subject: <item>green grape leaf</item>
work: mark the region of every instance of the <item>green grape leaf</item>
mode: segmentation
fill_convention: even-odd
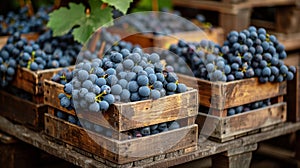
[[[102,26],[110,26],[113,20],[112,13],[112,8],[108,7],[102,9],[100,8],[101,4],[98,0],[89,0],[91,8],[89,15],[85,13],[85,6],[81,4],[78,5],[73,3],[69,4],[70,8],[61,8],[55,11],[50,14],[50,20],[47,26],[53,29],[54,36],[65,35],[70,29],[74,28],[72,33],[73,33],[75,40],[83,44],[86,43],[89,38],[96,30]]]
[[[66,8],[67,7],[62,7],[56,10],[49,14],[50,18],[48,23],[47,26],[51,28],[53,31],[53,35],[56,36],[60,36],[65,34],[69,32],[69,31],[73,26],[78,25],[79,18],[84,18],[85,16],[84,9],[85,11],[85,6],[81,4],[69,3],[70,9]]]
[[[127,11],[130,6],[130,3],[134,0],[101,0],[111,6],[113,6],[117,9],[119,10],[124,14],[126,14]]]

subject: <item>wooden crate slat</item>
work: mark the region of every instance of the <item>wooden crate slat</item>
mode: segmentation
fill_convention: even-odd
[[[243,113],[227,117],[218,117],[201,113],[199,113],[196,122],[199,126],[199,133],[208,136],[212,137],[222,142],[229,140],[234,139],[234,136],[249,132],[276,124],[281,123],[286,121],[287,113],[287,106],[285,102],[279,103],[262,108]],[[211,124],[216,126],[209,125]]]
[[[61,111],[63,111],[72,115],[76,115],[76,112],[73,110],[68,110],[64,108],[60,105],[60,101],[58,97],[59,93],[64,93],[63,87],[64,87],[63,85],[53,81],[46,79],[45,78],[43,86],[44,88],[44,102],[45,104]]]
[[[178,74],[179,82],[185,83],[189,87],[197,88],[199,96],[199,103],[204,106],[219,109],[221,110],[246,104],[286,94],[286,82],[276,83],[267,83],[261,84],[257,78],[251,78],[229,82],[212,82],[180,74]]]
[[[18,88],[25,90],[25,91],[35,95],[39,94],[43,94],[43,80],[45,79],[49,79],[56,73],[63,69],[63,68],[48,69],[44,70],[32,71],[26,68],[18,67],[17,70],[16,75],[17,73],[16,77],[13,81],[12,85]]]
[[[46,134],[59,140],[76,147],[91,153],[109,160],[115,163],[122,164],[131,162],[143,159],[152,156],[162,154],[166,152],[170,152],[189,147],[196,146],[197,144],[198,133],[197,132],[197,125],[193,125],[185,127],[175,130],[165,132],[158,134],[140,138],[130,140],[120,141],[114,140],[103,136],[83,129],[75,125],[71,124],[52,116],[49,114],[45,114],[45,128]],[[178,142],[174,141],[178,135],[184,135]],[[166,148],[169,143],[175,145],[171,148]]]
[[[46,111],[47,109],[45,105],[41,104],[36,104],[23,99],[3,91],[0,91],[0,115],[9,118],[9,119],[19,123],[24,124],[31,127],[32,128],[37,130],[42,128],[43,124],[43,115]]]

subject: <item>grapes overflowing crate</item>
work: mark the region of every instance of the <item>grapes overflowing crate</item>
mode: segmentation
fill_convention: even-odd
[[[195,150],[197,145],[198,133],[197,134],[198,129],[196,124],[168,131],[153,135],[137,138],[122,141],[118,140],[115,140],[94,132],[86,130],[78,126],[65,121],[58,118],[49,114],[45,114],[45,130],[46,134],[59,141],[70,145],[76,148],[87,152],[95,157],[99,157],[114,163],[117,164],[123,164],[130,163],[141,160],[149,158],[153,159],[168,153],[180,151],[184,154]],[[182,137],[179,139],[175,137]]]
[[[197,80],[198,88],[199,92],[199,104],[210,109],[206,113],[200,110],[196,122],[199,126],[199,133],[209,136],[213,139],[222,142],[230,140],[242,135],[247,135],[248,132],[260,130],[259,129],[285,122],[287,117],[287,104],[283,101],[283,97],[286,93],[286,82],[278,83],[273,83],[263,84],[259,83],[258,79],[256,78],[245,79],[231,82],[211,82],[182,75],[178,76],[182,82],[189,86],[190,84],[183,81],[190,81]],[[272,104],[263,108],[260,108],[253,110],[230,116],[230,110],[256,101],[272,98],[271,100]]]
[[[43,116],[47,109],[46,105],[33,103],[31,99],[27,100],[23,97],[18,97],[15,92],[10,93],[3,90],[1,90],[0,93],[0,115],[5,117],[13,121],[24,125],[30,128],[35,130],[39,130],[43,129],[43,125],[44,121]]]
[[[17,69],[16,76],[12,83],[13,86],[21,89],[31,94],[36,95],[41,95],[43,100],[44,89],[43,91],[43,83],[44,79],[48,79],[50,78],[56,73],[63,69],[63,68],[48,69],[44,70],[32,71],[26,68],[22,67],[18,67]],[[44,100],[40,101],[42,103],[43,101]]]
[[[97,116],[97,114],[89,112],[81,113],[77,113],[78,118],[86,118],[90,119],[93,123],[103,124],[103,120],[107,120],[109,124],[115,129],[120,132],[141,127],[179,119],[193,117],[198,114],[198,97],[196,89],[189,89],[188,91],[183,93],[172,95],[155,100],[146,100],[137,102],[121,103],[116,103],[105,112],[103,112],[103,116]],[[44,85],[45,92],[44,96],[44,100],[45,104],[51,107],[59,110],[64,111],[70,114],[75,115],[75,111],[62,108],[59,102],[58,95],[63,92],[63,88],[64,86],[53,81],[45,80]]]
[[[28,40],[34,40],[38,39],[39,34],[37,33],[28,33],[26,34],[22,34],[22,38],[24,38]],[[0,36],[0,48],[2,48],[6,43],[9,37],[10,36]]]

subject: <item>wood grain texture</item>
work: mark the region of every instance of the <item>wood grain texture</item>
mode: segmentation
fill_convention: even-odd
[[[199,113],[196,122],[199,126],[199,133],[203,135],[209,136],[219,141],[223,142],[234,139],[238,135],[266,127],[276,124],[281,123],[286,121],[287,112],[286,107],[286,102],[282,102],[267,107],[231,116],[227,117],[218,117],[206,114]]]
[[[271,83],[261,84],[257,78],[252,78],[240,80],[229,82],[212,82],[180,74],[178,74],[179,82],[183,83],[190,87],[198,89],[199,99],[199,103],[204,106],[213,108],[221,110],[246,104],[278,96],[286,94],[286,82],[278,83]],[[219,115],[217,114],[215,115],[221,116],[221,112]]]
[[[43,80],[45,79],[49,79],[57,72],[58,72],[64,68],[59,68],[43,70],[33,71],[30,70],[25,68],[18,67],[17,69],[16,76],[12,83],[12,85],[23,90],[32,94],[37,95],[43,94]]]
[[[108,127],[112,127],[120,132],[151,125],[176,120],[193,116],[196,116],[198,112],[198,97],[197,90],[193,89],[189,89],[188,91],[180,94],[176,94],[168,96],[155,100],[150,99],[142,101],[125,103],[115,103],[105,112],[99,113],[81,112],[77,111],[76,115],[80,118],[87,119],[94,123]],[[63,85],[55,83],[51,81],[45,80],[44,84],[46,91],[44,96],[45,100],[45,104],[70,114],[75,115],[75,110],[67,110],[61,107],[59,103],[58,94],[63,92]]]
[[[7,93],[4,91],[0,91],[0,115],[6,117],[11,120],[25,125],[33,129],[38,130],[42,129],[44,121],[43,116],[47,109],[45,105],[41,104],[36,104],[23,99],[11,94]]]
[[[109,160],[115,163],[121,164],[128,163],[134,161],[143,159],[148,157],[178,150],[198,145],[197,144],[197,140],[198,136],[197,129],[197,125],[193,125],[170,131],[158,134],[145,137],[122,141],[120,141],[105,137],[99,134],[94,133],[90,131],[87,131],[82,128],[59,119],[48,114],[45,114],[45,130],[48,135],[71,145],[79,148],[86,151]]]
[[[64,93],[64,89],[63,91],[64,86],[63,85],[56,82],[52,81],[48,79],[45,79],[43,83],[44,91],[44,101],[45,105],[47,105],[56,109],[67,113],[72,115],[76,115],[76,114],[75,110],[68,110],[60,105],[60,101],[58,97],[58,96],[60,93]]]

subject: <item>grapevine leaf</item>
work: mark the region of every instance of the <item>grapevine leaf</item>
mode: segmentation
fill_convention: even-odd
[[[127,11],[130,6],[130,3],[134,0],[101,0],[111,6],[113,6],[117,9],[119,10],[124,14],[126,14]]]
[[[53,31],[54,36],[60,36],[65,34],[68,33],[71,28],[73,28],[73,26],[80,24],[79,21],[79,19],[85,17],[85,13],[84,12],[85,8],[84,5],[81,4],[69,3],[70,9],[66,8],[67,7],[62,7],[57,10],[56,10],[49,14],[50,18],[49,22],[48,22],[47,26],[51,28]]]

